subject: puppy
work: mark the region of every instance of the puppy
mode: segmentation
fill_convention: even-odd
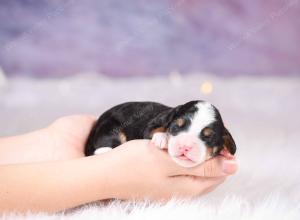
[[[236,145],[229,131],[225,128],[220,114],[217,108],[208,102],[197,100],[172,108],[155,102],[129,102],[118,105],[108,110],[102,114],[94,126],[88,138],[85,150],[85,155],[87,156],[95,154],[99,154],[116,147],[128,141],[135,139],[152,139],[153,144],[162,149],[167,149],[169,154],[175,162],[184,167],[193,167],[203,162],[208,159],[220,154],[226,157],[232,157],[236,150]]]

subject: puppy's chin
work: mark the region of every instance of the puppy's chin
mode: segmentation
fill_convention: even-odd
[[[202,163],[203,162],[205,161],[203,160],[204,161],[200,161],[196,162],[188,159],[180,159],[176,157],[171,157],[177,164],[183,167],[188,167],[186,168],[193,167],[194,167]]]

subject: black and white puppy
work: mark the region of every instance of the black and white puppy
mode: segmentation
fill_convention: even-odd
[[[135,139],[151,139],[154,144],[162,149],[167,149],[170,156],[180,165],[186,167],[190,167],[195,166],[212,157],[220,154],[227,157],[232,156],[236,150],[236,145],[229,131],[225,128],[220,114],[217,108],[205,101],[191,101],[187,103],[173,108],[154,102],[129,102],[118,105],[108,110],[102,114],[94,126],[88,138],[85,150],[86,156],[102,153],[118,146],[127,141]]]

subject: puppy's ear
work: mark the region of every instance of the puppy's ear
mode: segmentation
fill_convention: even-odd
[[[167,110],[160,113],[154,118],[150,121],[145,130],[144,134],[144,138],[152,138],[153,132],[153,131],[158,130],[166,130],[169,125],[174,119],[178,111],[178,109],[177,108],[174,108]]]
[[[236,150],[236,145],[231,135],[228,130],[224,127],[224,132],[223,136],[224,144],[224,148],[225,148],[233,155],[235,154]]]

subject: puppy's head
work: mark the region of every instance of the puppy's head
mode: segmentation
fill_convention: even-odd
[[[169,120],[166,131],[169,137],[168,144],[168,151],[172,158],[179,164],[186,167],[190,167],[195,166],[214,156],[221,154],[233,155],[236,150],[236,145],[229,131],[225,128],[220,114],[216,107],[207,102],[201,101],[192,101],[182,105],[181,105],[173,109],[169,115]]]

